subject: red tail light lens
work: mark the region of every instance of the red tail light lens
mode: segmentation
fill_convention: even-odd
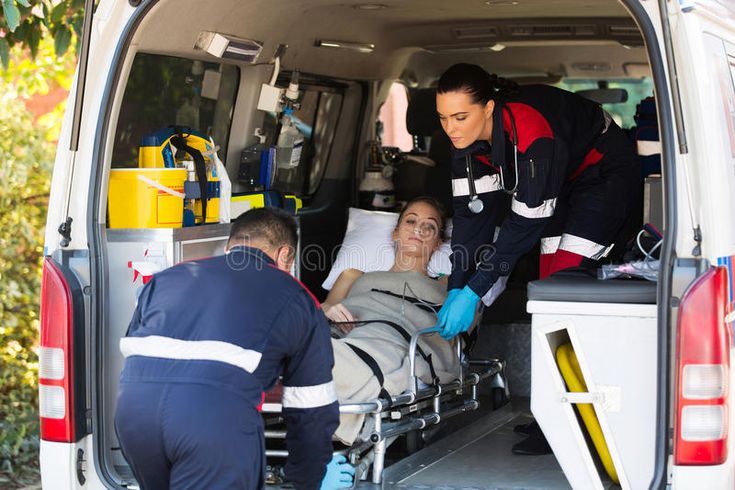
[[[73,298],[69,285],[63,273],[53,260],[48,257],[44,260],[42,281],[40,323],[39,378],[39,407],[41,426],[41,438],[48,441],[65,442],[73,442],[75,434],[73,388],[72,337],[73,329]]]
[[[727,459],[728,405],[728,393],[731,335],[729,327],[725,322],[728,297],[728,272],[724,267],[716,267],[698,278],[685,293],[680,304],[677,333],[677,352],[676,363],[677,369],[674,452],[675,465],[720,465]]]

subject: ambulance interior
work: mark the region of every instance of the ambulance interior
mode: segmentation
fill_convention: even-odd
[[[113,173],[138,168],[142,137],[173,125],[189,127],[212,139],[231,185],[232,217],[251,206],[276,205],[298,212],[301,254],[297,272],[307,287],[322,301],[328,292],[322,286],[346,232],[349,207],[375,207],[374,194],[359,193],[368,171],[388,172],[396,204],[426,193],[449,203],[449,144],[436,118],[433,89],[442,71],[457,62],[474,63],[520,84],[541,83],[581,92],[601,104],[639,145],[647,171],[639,206],[609,259],[620,264],[625,248],[646,222],[662,230],[663,209],[655,105],[640,103],[653,95],[652,72],[640,28],[618,0],[457,0],[379,0],[375,4],[355,0],[213,1],[206,6],[192,0],[161,0],[152,4],[125,45],[111,102],[106,170],[100,181],[101,237],[110,287],[104,329],[98,345],[102,371],[98,386],[99,468],[118,488],[136,485],[115,439],[112,416],[122,358],[117,349],[144,277],[174,262],[221,252],[224,225],[218,223],[219,203],[209,200],[207,224],[188,227],[155,224],[156,229],[115,225],[121,211],[112,209]],[[538,246],[520,261],[501,296],[485,312],[471,356],[504,360],[506,386],[479,385],[480,409],[414,433],[389,449],[383,481],[387,485],[429,485],[462,482],[464,486],[514,488],[632,488],[647,486],[655,469],[657,382],[656,282],[637,279],[602,281],[583,273],[538,282]],[[305,144],[294,167],[277,168],[266,185],[261,179],[261,152],[278,143],[279,120],[274,112],[257,109],[265,83],[286,89],[297,70],[299,107],[292,114]],[[512,427],[530,420],[532,409],[555,454],[523,457],[511,454],[511,446],[521,440]],[[563,371],[559,347],[570,343],[581,386],[573,387]],[[206,32],[225,35],[233,49],[216,56]],[[384,202],[377,207],[388,212],[398,209]],[[129,214],[136,203],[122,203]],[[382,145],[375,160],[376,140]]]

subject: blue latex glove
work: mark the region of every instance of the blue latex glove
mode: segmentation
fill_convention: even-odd
[[[453,289],[449,292],[447,300],[439,312],[437,326],[441,329],[440,333],[442,337],[448,340],[460,333],[465,332],[470,328],[475,315],[480,298],[470,287],[466,286],[460,290]],[[453,291],[459,291],[453,295]]]
[[[449,315],[449,310],[446,306],[450,304],[457,295],[461,292],[461,288],[456,288],[449,290],[447,297],[442,307],[439,311],[437,315],[437,325],[441,330],[446,325]]]
[[[350,464],[345,461],[347,461],[344,455],[338,455],[333,456],[331,461],[327,466],[326,473],[321,483],[320,490],[332,490],[336,489],[349,488],[353,485],[353,481],[355,473],[355,468]]]

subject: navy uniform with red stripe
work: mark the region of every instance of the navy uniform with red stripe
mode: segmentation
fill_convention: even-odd
[[[282,375],[283,391],[283,415],[289,428],[286,439],[289,455],[285,473],[298,489],[318,489],[332,454],[332,436],[338,424],[338,406],[331,374],[333,363],[329,326],[315,298],[293,277],[277,268],[273,261],[259,249],[239,246],[224,256],[179,264],[155,275],[142,291],[127,335],[119,344],[125,358],[118,395],[115,425],[121,448],[143,489],[262,488],[264,483],[264,447],[262,419],[257,410],[262,394]]]
[[[454,223],[452,235],[453,271],[449,280],[449,289],[469,287],[481,298],[500,276],[509,274],[520,257],[541,240],[540,278],[562,269],[601,259],[608,253],[617,234],[624,224],[640,186],[640,169],[633,144],[609,116],[599,105],[580,96],[549,86],[522,86],[519,93],[503,103],[496,103],[493,114],[492,148],[487,142],[476,142],[463,150],[455,150],[452,162]],[[468,179],[467,165],[471,165],[476,196],[484,204],[482,212],[476,214],[468,209],[471,191]],[[510,212],[504,215],[504,199],[512,191]],[[513,140],[517,142],[518,171],[516,176],[514,161]],[[496,225],[500,227],[498,237],[492,241]]]

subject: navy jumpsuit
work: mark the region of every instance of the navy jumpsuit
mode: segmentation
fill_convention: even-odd
[[[498,278],[509,274],[520,257],[541,240],[540,277],[545,277],[561,269],[592,263],[606,256],[629,214],[641,185],[640,167],[633,144],[599,104],[569,92],[549,86],[521,86],[517,95],[502,103],[496,103],[493,115],[492,146],[481,140],[462,150],[454,150],[452,165],[453,205],[452,260],[453,266],[449,281],[449,290],[467,285],[482,298]],[[471,169],[475,197],[483,202],[483,209],[478,215],[469,210],[468,204],[473,195],[469,180],[468,165]],[[512,143],[516,140],[518,171],[516,176]],[[512,190],[509,213],[506,199]],[[494,239],[496,225],[500,227],[498,236]]]
[[[262,418],[257,410],[262,394],[283,375],[283,415],[286,422],[289,457],[284,471],[298,489],[318,489],[332,454],[332,436],[338,424],[338,406],[332,378],[333,357],[329,326],[315,298],[293,277],[277,268],[268,256],[256,248],[236,247],[224,256],[183,263],[156,274],[141,292],[127,335],[120,343],[125,362],[120,381],[115,418],[115,426],[122,450],[143,490],[174,489],[256,489],[264,487],[264,443]]]

